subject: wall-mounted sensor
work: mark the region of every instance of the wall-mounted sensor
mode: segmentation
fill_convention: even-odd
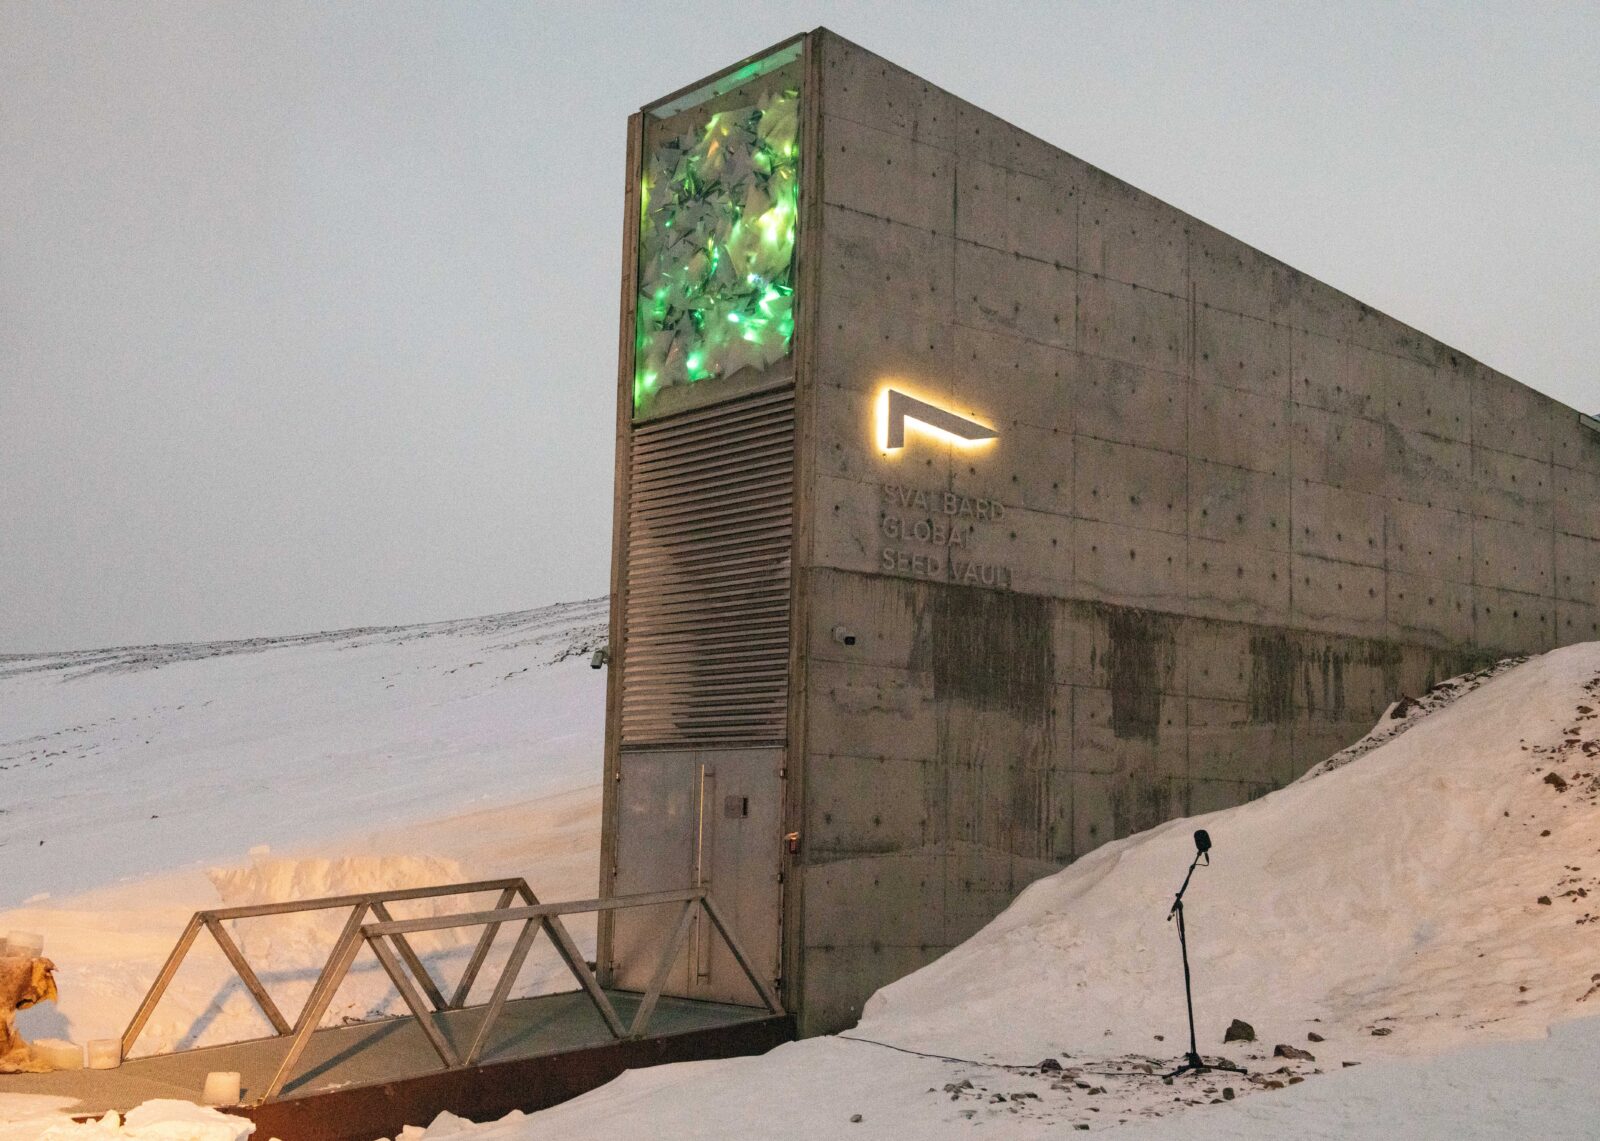
[[[841,625],[835,625],[831,631],[831,635],[836,642],[847,647],[855,645],[857,640],[856,635]]]
[[[608,648],[601,648],[594,651],[591,657],[590,664],[591,668],[597,670],[606,666],[609,662],[609,653]]]

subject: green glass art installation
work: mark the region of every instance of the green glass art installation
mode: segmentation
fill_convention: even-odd
[[[642,176],[634,392],[634,415],[645,416],[662,389],[728,377],[747,369],[762,371],[788,356],[793,338],[794,253],[798,204],[798,89],[769,90],[748,105],[716,111],[700,128],[662,140],[649,153]]]

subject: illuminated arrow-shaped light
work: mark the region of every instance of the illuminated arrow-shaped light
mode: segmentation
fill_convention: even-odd
[[[884,448],[888,450],[904,448],[907,420],[959,443],[972,443],[999,438],[997,432],[982,424],[960,416],[894,389],[888,389],[886,395]]]

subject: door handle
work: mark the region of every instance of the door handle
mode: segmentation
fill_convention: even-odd
[[[716,771],[713,766],[702,764],[699,813],[699,858],[697,862],[696,887],[710,891],[716,854]],[[702,907],[695,916],[696,976],[701,983],[708,983],[711,976],[712,933]]]

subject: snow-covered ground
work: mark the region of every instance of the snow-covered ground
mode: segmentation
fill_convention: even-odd
[[[0,659],[0,868],[0,929],[43,932],[60,981],[61,1002],[22,1012],[18,1024],[27,1036],[85,1040],[119,1035],[191,912],[205,907],[522,874],[546,898],[582,898],[597,888],[599,774],[604,714],[604,672],[589,669],[588,652],[605,642],[606,602],[602,599],[466,621],[203,645],[166,646]],[[268,1027],[209,939],[202,938],[145,1032],[137,1053],[258,1036]],[[284,1010],[298,1009],[343,917],[326,915],[239,921],[235,935]],[[328,1021],[395,1007],[382,973],[366,963],[342,990]],[[448,978],[465,962],[469,935],[434,937],[429,962]],[[524,993],[560,977],[547,951],[524,973]],[[572,924],[580,943],[592,945],[592,930]],[[421,914],[424,907],[396,905],[396,915]],[[460,899],[427,908],[459,910]]]
[[[971,941],[877,995],[848,1035],[787,1045],[764,1057],[646,1069],[545,1113],[475,1126],[448,1119],[405,1136],[500,1141],[588,1138],[1036,1137],[1111,1126],[1129,1138],[1600,1136],[1592,1076],[1599,1061],[1600,995],[1600,644],[1589,643],[1443,687],[1381,721],[1371,738],[1303,780],[1254,803],[1113,842],[1032,888]],[[62,1005],[23,1015],[30,1035],[83,1038],[116,1034],[189,911],[202,906],[445,878],[524,874],[547,897],[588,894],[595,880],[603,674],[588,670],[585,651],[602,639],[603,602],[484,620],[256,643],[0,660],[0,765],[7,769],[0,856],[26,871],[22,882],[0,882],[0,929],[42,930],[61,969]],[[212,951],[151,1025],[151,1047],[259,1033],[260,1019]],[[1251,1071],[1160,1080],[1186,1049],[1181,970],[1168,906],[1192,854],[1195,827],[1210,831],[1215,862],[1198,870],[1187,898],[1201,1052]],[[292,1007],[332,934],[300,919],[277,929],[240,927],[249,954],[272,964],[272,984]],[[362,1014],[391,1002],[376,976],[359,978],[333,1015]],[[1222,1044],[1223,1029],[1235,1018],[1254,1024],[1257,1042]],[[0,1141],[32,1141],[36,1126],[7,1127],[0,1103]],[[464,950],[440,942],[430,960],[448,972]],[[548,962],[529,971],[527,988],[554,984]],[[1311,1056],[1274,1058],[1279,1043]]]
[[[872,998],[858,1027],[843,1036],[788,1045],[764,1057],[640,1071],[552,1111],[471,1129],[472,1141],[536,1141],[645,1135],[691,1138],[966,1137],[974,1133],[1022,1139],[1112,1126],[1128,1137],[1600,1137],[1600,1110],[1591,1076],[1600,1065],[1600,1020],[1589,1018],[1543,1040],[1549,1026],[1600,1012],[1600,895],[1600,660],[1600,644],[1586,644],[1443,688],[1417,709],[1378,725],[1368,752],[1246,806],[1166,825],[1104,847],[1024,892],[1012,907],[967,943]],[[1199,869],[1187,898],[1201,1053],[1246,1066],[1249,1076],[1216,1072],[1161,1081],[1185,1050],[1180,957],[1167,909],[1194,850],[1194,828],[1210,831],[1215,862]],[[1235,1017],[1253,1024],[1258,1041],[1223,1045],[1224,1030]],[[461,1123],[447,1120],[410,1138],[455,1135]],[[1305,1056],[1276,1057],[1280,1044]]]
[[[447,1116],[429,1130],[409,1130],[404,1141],[455,1137],[462,1141],[605,1141],[633,1137],[669,1137],[683,1141],[816,1141],[827,1137],[864,1141],[902,1141],[906,1138],[1004,1138],[1008,1141],[1041,1141],[1073,1134],[1072,1118],[1023,1095],[1045,1088],[1023,1077],[951,1067],[829,1038],[782,1047],[767,1058],[691,1064],[631,1072],[602,1089],[549,1111],[474,1127]],[[1080,1115],[1076,1128],[1114,1128],[1115,1141],[1506,1141],[1519,1137],[1551,1141],[1590,1141],[1600,1135],[1600,1106],[1594,1077],[1600,1058],[1600,1018],[1557,1026],[1549,1039],[1476,1046],[1432,1056],[1338,1070],[1266,1095],[1222,1101],[1208,1095],[1195,1107],[1155,1119],[1130,1115],[1111,1104]],[[954,1105],[939,1085],[973,1073],[1004,1098],[962,1096]],[[1170,1111],[1183,1087],[1156,1086]],[[1195,1089],[1229,1086],[1209,1080]]]

